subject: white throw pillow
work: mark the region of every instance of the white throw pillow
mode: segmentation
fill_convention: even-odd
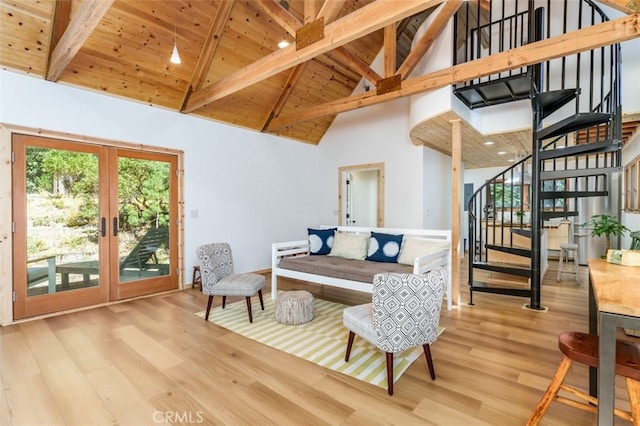
[[[350,259],[363,260],[367,257],[368,242],[371,236],[367,235],[345,234],[346,233],[336,232],[334,238],[332,247],[328,256],[335,256]]]
[[[398,258],[398,263],[413,266],[416,257],[422,256],[449,247],[449,243],[443,242],[432,241],[416,238],[407,238],[402,245],[400,254]]]

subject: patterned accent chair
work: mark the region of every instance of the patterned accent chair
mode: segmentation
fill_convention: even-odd
[[[387,381],[389,395],[393,395],[393,360],[394,354],[422,344],[432,381],[436,378],[429,345],[438,338],[439,320],[444,292],[448,278],[445,268],[437,268],[423,275],[391,273],[377,274],[373,281],[372,303],[346,308],[343,312],[343,323],[349,332],[345,361],[349,361],[355,333],[386,353]]]
[[[201,246],[196,249],[200,265],[202,281],[202,292],[209,296],[204,320],[208,319],[214,296],[218,295],[222,296],[222,308],[225,308],[227,296],[245,296],[250,323],[252,320],[251,296],[258,294],[262,310],[264,310],[262,290],[266,278],[262,275],[249,273],[241,274],[234,274],[232,252],[229,243],[214,243]]]

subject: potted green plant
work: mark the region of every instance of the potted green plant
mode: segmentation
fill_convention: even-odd
[[[590,226],[591,228],[591,237],[599,237],[604,235],[606,239],[606,245],[604,257],[606,257],[606,255],[611,246],[611,236],[622,236],[626,232],[630,230],[618,221],[615,217],[605,214],[595,215],[588,221],[582,224],[583,227]]]

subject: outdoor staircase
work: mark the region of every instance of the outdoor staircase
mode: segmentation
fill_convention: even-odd
[[[530,298],[527,308],[541,310],[540,284],[546,263],[547,250],[542,237],[545,220],[578,217],[579,200],[586,197],[605,197],[609,195],[610,174],[621,171],[620,55],[619,44],[600,50],[578,54],[558,62],[547,62],[511,72],[465,83],[454,89],[455,95],[471,109],[490,106],[530,98],[532,113],[532,141],[530,154],[521,156],[515,164],[489,180],[474,193],[468,204],[469,226],[469,303],[473,304],[473,292],[485,292]],[[461,61],[477,59],[481,50],[489,56],[493,45],[504,49],[505,41],[492,42],[490,38],[484,49],[478,49],[479,33],[495,34],[498,27],[504,31],[500,36],[510,40],[540,40],[545,37],[544,28],[557,27],[549,24],[549,19],[562,19],[565,32],[570,31],[571,13],[583,15],[587,9],[593,18],[589,24],[608,19],[591,0],[580,0],[579,5],[562,2],[514,0],[515,8],[505,11],[505,2],[491,2],[490,10],[481,10],[481,3],[469,3],[458,12],[457,24],[471,22],[469,8],[478,8],[472,13],[485,19],[476,19],[476,26],[465,31],[471,52],[466,47]],[[520,30],[505,22],[521,22]],[[589,25],[580,18],[577,24],[579,28]],[[528,37],[520,36],[513,31],[527,31]],[[464,46],[463,42],[455,41],[456,46]],[[546,37],[555,36],[547,30]]]

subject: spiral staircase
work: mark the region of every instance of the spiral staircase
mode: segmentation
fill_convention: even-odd
[[[532,138],[530,152],[524,154],[509,168],[495,176],[475,191],[468,204],[469,244],[469,303],[473,304],[474,292],[484,292],[529,298],[528,309],[542,310],[540,286],[546,263],[546,249],[542,235],[545,221],[578,216],[579,201],[587,197],[607,197],[610,191],[612,174],[621,171],[621,137],[620,68],[620,45],[613,45],[460,84],[453,89],[455,94],[470,110],[515,101],[529,100],[532,113]],[[593,1],[583,0],[575,2],[523,0],[513,1],[469,2],[459,10],[455,22],[455,62],[460,63],[477,59],[521,45],[593,25],[609,19]],[[500,282],[480,279],[488,271],[494,276],[506,277]]]

